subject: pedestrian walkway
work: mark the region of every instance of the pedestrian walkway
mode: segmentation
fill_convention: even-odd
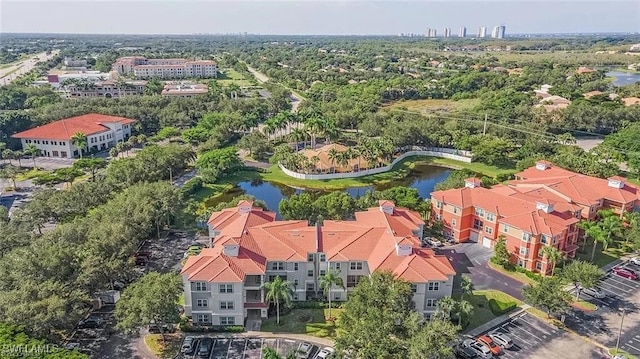
[[[304,334],[281,333],[277,333],[258,331],[247,331],[239,336],[255,337],[260,338],[279,338],[292,339],[311,342],[325,346],[334,346],[334,341],[330,339],[317,337]]]
[[[490,321],[471,330],[467,334],[471,336],[476,336],[493,328],[508,320],[521,314],[532,306],[525,304],[520,306],[518,310],[505,314],[499,316]]]

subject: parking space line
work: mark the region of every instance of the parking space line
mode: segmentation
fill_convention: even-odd
[[[264,340],[265,342],[264,338],[261,340],[260,353],[259,359],[262,359],[264,346]]]
[[[630,290],[635,289],[635,286],[628,283],[635,283],[635,282],[629,279],[618,276],[614,274],[612,274],[610,278],[611,279],[618,284],[621,284],[625,286],[630,288]]]
[[[640,348],[638,348],[634,346],[633,346],[630,344],[629,343],[633,343],[633,341],[631,341],[625,345],[626,346],[631,348],[638,352],[640,352]]]

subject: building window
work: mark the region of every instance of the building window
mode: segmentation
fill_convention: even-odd
[[[413,293],[416,293],[417,291],[417,285],[415,284],[411,284],[411,289]]]
[[[509,227],[509,226],[505,224],[503,227],[503,231],[504,233],[508,233]]]
[[[484,210],[480,208],[475,208],[475,214],[480,217],[483,217],[484,215]]]
[[[473,228],[477,230],[482,230],[483,226],[484,225],[482,221],[477,219],[474,219],[474,221]]]
[[[308,277],[313,277],[313,270],[308,270]]]
[[[197,299],[197,301],[196,306],[200,308],[208,307],[208,300],[206,299]]]
[[[439,201],[436,201],[436,208],[441,209],[442,209],[443,205],[443,203]]]
[[[352,288],[356,286],[361,278],[363,277],[359,275],[348,275],[347,278],[347,288]]]
[[[293,269],[294,271],[298,271],[299,269],[299,265],[297,262],[293,264]]]
[[[538,257],[542,258],[543,256],[543,250],[541,249],[539,250],[538,251]]]
[[[520,247],[519,254],[522,255],[526,255],[524,256],[528,255],[528,248],[524,247]]]
[[[298,280],[297,278],[293,280],[294,287],[295,286],[299,285],[299,278]]]
[[[451,224],[452,227],[456,227],[457,221],[456,223],[456,219],[452,219]]]
[[[325,262],[326,260],[326,255],[323,253],[322,253],[318,256],[320,256],[320,262]]]
[[[306,283],[306,290],[309,291],[315,291],[315,287],[314,283]]]
[[[233,285],[231,284],[220,284],[219,287],[219,292],[222,293],[233,293]]]
[[[436,307],[437,305],[438,300],[436,299],[427,299],[426,302],[426,307]]]
[[[548,245],[550,243],[550,239],[548,235],[543,234],[542,233],[540,242],[543,244]]]
[[[283,262],[270,262],[269,269],[272,270],[281,271],[285,270],[285,263]]]
[[[453,209],[453,213],[456,214],[458,213],[458,207],[455,207],[454,205]]]
[[[313,253],[309,253],[308,256],[308,261],[311,262],[314,260],[314,255]]]
[[[440,221],[442,217],[441,216],[440,214],[436,214],[435,217],[436,220]]]
[[[439,291],[439,282],[429,282],[428,285],[428,291]]]
[[[485,232],[488,234],[492,234],[493,229],[491,227],[487,226],[486,228],[485,226]]]
[[[207,289],[206,283],[204,282],[195,282],[195,291],[206,291]]]
[[[220,325],[235,325],[235,317],[220,317]]]
[[[220,309],[223,310],[233,310],[234,308],[234,302],[232,301],[221,301],[220,304]]]
[[[57,157],[59,156],[59,152],[57,151],[52,151],[52,156]]]
[[[268,282],[273,282],[277,277],[281,277],[278,275],[269,275],[268,278]]]
[[[337,270],[340,270],[341,268],[341,263],[332,263],[332,267]]]
[[[361,262],[350,262],[350,270],[362,270],[363,268],[363,263]]]
[[[196,318],[196,322],[199,323],[210,323],[210,316],[207,314],[197,314]]]
[[[531,234],[526,232],[523,232],[522,235],[522,240],[526,242],[531,242]]]
[[[495,215],[491,213],[486,213],[486,216],[485,217],[488,221],[493,222],[495,219]]]
[[[320,276],[325,276],[326,275],[326,271],[324,270],[320,270]]]
[[[542,270],[542,263],[540,262],[536,262],[536,266],[535,266],[537,270]]]

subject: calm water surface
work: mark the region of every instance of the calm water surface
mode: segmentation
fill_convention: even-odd
[[[611,71],[606,73],[606,76],[614,78],[614,86],[623,86],[635,83],[640,81],[640,73],[630,73],[618,71]]]

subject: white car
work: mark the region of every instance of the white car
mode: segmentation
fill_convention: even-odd
[[[465,339],[462,344],[463,346],[471,349],[476,352],[477,356],[480,358],[488,359],[493,358],[493,354],[489,348],[473,339]]]
[[[634,257],[629,260],[630,263],[640,266],[640,257]]]
[[[316,355],[316,359],[323,359],[327,358],[332,354],[334,353],[334,349],[329,347],[325,347]]]
[[[306,342],[302,342],[298,348],[296,357],[300,359],[307,359],[313,346],[310,343]]]
[[[438,247],[443,246],[443,243],[435,238],[431,237],[429,238],[427,238],[426,242],[430,245],[434,247]]]
[[[593,288],[584,288],[580,286],[579,287],[580,291],[594,298],[600,299],[604,299],[607,295],[600,289],[595,287]]]
[[[505,349],[509,349],[513,346],[513,342],[510,337],[509,337],[503,333],[495,331],[494,331],[487,334],[496,344]]]

